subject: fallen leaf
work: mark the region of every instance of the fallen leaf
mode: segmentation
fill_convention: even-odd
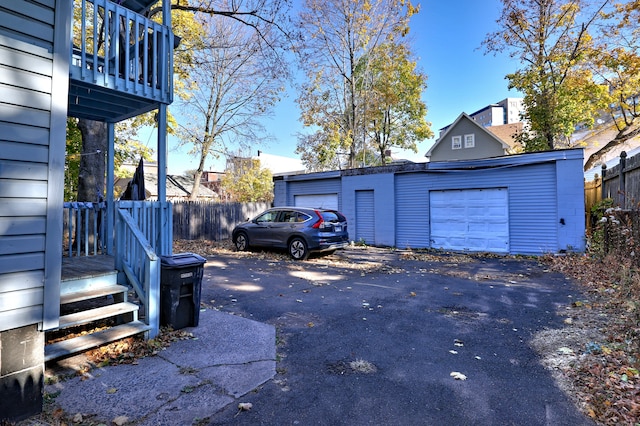
[[[242,403],[242,402],[238,404],[238,409],[241,411],[247,411],[251,410],[253,406],[252,403]]]
[[[455,372],[451,372],[450,375],[452,377],[456,380],[466,380],[467,378],[467,376],[459,372],[453,371]]]
[[[83,421],[83,417],[81,413],[78,413],[74,415],[73,420],[74,423],[81,423]]]
[[[416,297],[416,293],[412,291],[411,293],[410,291],[410,296],[412,297]]]
[[[116,425],[117,426],[121,426],[128,422],[128,420],[129,420],[127,416],[118,416],[112,420],[112,423]]]
[[[108,394],[115,394],[117,392],[117,388],[108,388],[106,392]]]

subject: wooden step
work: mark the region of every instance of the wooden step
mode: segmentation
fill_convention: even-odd
[[[61,287],[60,291],[61,295],[64,295],[89,290],[95,287],[105,287],[117,284],[117,271],[113,270],[114,271],[107,271],[88,273],[81,276],[63,278],[61,281]]]
[[[90,334],[80,336],[51,344],[45,346],[45,361],[49,361],[55,359],[60,358],[81,352],[135,335],[149,331],[151,327],[139,321],[132,322],[116,326]]]
[[[60,304],[67,304],[102,297],[124,293],[125,295],[129,289],[125,286],[113,284],[87,290],[79,291],[66,294],[61,294],[60,299]]]
[[[133,303],[127,302],[123,302],[99,307],[62,316],[60,317],[58,329],[66,328],[84,324],[128,313],[137,313],[139,306]],[[134,320],[137,319],[137,315],[134,315]]]

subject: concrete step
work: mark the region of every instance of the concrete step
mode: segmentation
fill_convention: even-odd
[[[67,328],[85,324],[107,318],[114,317],[129,313],[133,313],[133,320],[137,320],[137,313],[139,309],[139,306],[133,303],[127,302],[121,302],[82,311],[62,316],[60,318],[58,329]]]
[[[54,343],[45,346],[45,361],[61,358],[78,353],[116,341],[148,331],[151,327],[139,321],[132,322],[116,326],[90,334],[80,336]]]
[[[73,303],[112,295],[116,296],[122,294],[125,296],[120,301],[126,301],[126,296],[128,288],[125,286],[114,284],[110,284],[95,288],[63,294],[61,294],[60,301],[61,305]]]

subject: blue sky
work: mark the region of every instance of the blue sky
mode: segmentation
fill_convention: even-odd
[[[427,120],[431,122],[435,138],[419,143],[417,155],[407,151],[403,156],[413,160],[421,159],[437,137],[439,129],[451,123],[463,112],[471,113],[487,105],[509,97],[519,97],[519,93],[508,90],[505,75],[515,71],[519,64],[504,54],[496,56],[484,54],[481,44],[487,33],[496,30],[496,22],[501,10],[501,0],[421,0],[421,11],[411,19],[411,36],[419,68],[428,76],[427,89],[422,95],[428,109]],[[264,124],[275,141],[253,148],[255,156],[258,149],[270,154],[295,157],[296,133],[303,130],[298,120],[299,114],[294,99],[296,95],[292,93],[277,106],[273,119],[264,119]],[[183,170],[196,169],[198,159],[187,155],[186,150],[178,151],[172,148],[176,142],[170,139],[168,163],[169,174],[182,174]],[[206,166],[209,170],[223,171],[224,160],[208,160]]]

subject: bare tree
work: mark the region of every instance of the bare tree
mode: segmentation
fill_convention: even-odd
[[[287,72],[285,65],[275,53],[264,45],[269,34],[258,34],[242,23],[216,16],[206,18],[204,23],[207,35],[206,46],[193,54],[193,68],[186,82],[190,96],[179,103],[186,119],[178,132],[183,144],[192,146],[191,153],[199,157],[191,199],[196,198],[201,176],[208,158],[226,154],[237,147],[259,143],[265,133],[260,119],[270,114],[282,91]]]
[[[197,65],[192,62],[193,47],[201,43],[202,34],[188,23],[196,17],[216,17],[224,18],[251,29],[261,41],[262,45],[281,60],[284,50],[288,48],[294,33],[289,30],[290,26],[289,16],[290,0],[173,0],[171,7],[174,18],[174,33],[182,38],[181,46],[176,52],[176,72],[181,78]],[[83,146],[83,159],[87,164],[85,169],[88,173],[80,174],[78,186],[78,200],[95,201],[97,193],[104,195],[105,157],[84,155],[98,151],[106,154],[108,147],[106,132],[97,131],[101,127],[106,127],[104,123],[80,118],[78,126],[81,131]],[[162,13],[162,8],[154,8],[147,12],[147,17],[153,18]],[[93,183],[82,183],[90,176],[100,185],[97,189]],[[135,121],[138,125],[149,124],[153,119]],[[180,80],[175,85],[178,91],[181,87]],[[191,40],[194,36],[198,40]]]

